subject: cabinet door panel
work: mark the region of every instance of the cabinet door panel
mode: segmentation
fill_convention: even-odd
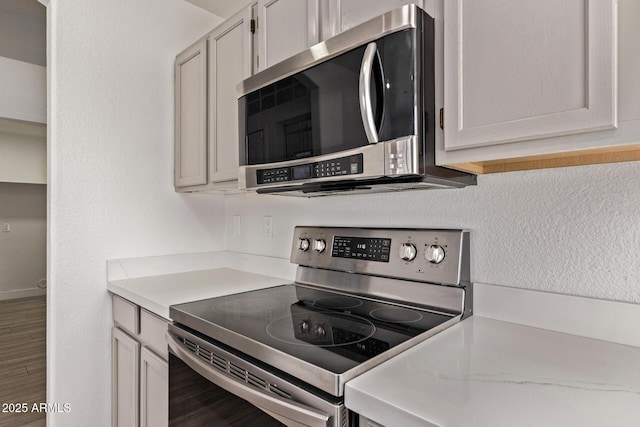
[[[113,411],[112,418],[112,422],[115,427],[133,427],[138,426],[139,414],[139,367],[140,345],[137,341],[119,329],[114,327],[112,330],[112,405]]]
[[[169,393],[168,386],[168,363],[145,347],[142,347],[140,355],[140,410],[141,414],[140,423],[140,427],[161,427],[168,426],[168,409],[169,405],[168,400]]]
[[[340,22],[340,31],[344,31],[368,20],[376,17],[397,7],[408,4],[415,4],[423,8],[423,1],[417,0],[344,0],[339,2],[340,6],[339,16]]]
[[[318,6],[318,0],[258,0],[259,15],[258,26],[260,33],[260,45],[259,70],[264,69],[306,49],[318,41]]]
[[[553,0],[513,0],[497,2],[493,0],[453,0],[444,2],[445,38],[445,147],[447,151],[612,128],[616,127],[616,0],[568,0],[560,2]]]
[[[209,51],[210,107],[209,117],[210,129],[210,173],[212,182],[236,180],[239,164],[238,143],[238,104],[236,90],[236,85],[251,75],[252,45],[252,37],[250,29],[251,9],[246,7],[242,12],[231,18],[211,33],[209,40]]]
[[[206,152],[207,154],[206,117],[206,40],[203,39],[182,53],[176,58],[175,69],[175,186],[180,187],[207,184]]]

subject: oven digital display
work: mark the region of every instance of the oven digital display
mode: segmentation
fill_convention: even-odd
[[[389,262],[389,258],[391,243],[391,239],[383,238],[372,238],[350,237],[336,236],[333,241],[332,256],[336,257],[358,259],[381,262]]]

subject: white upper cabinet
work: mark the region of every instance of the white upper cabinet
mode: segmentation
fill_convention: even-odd
[[[258,59],[257,70],[262,70],[306,49],[319,41],[319,0],[258,0],[258,7],[259,57]]]
[[[238,147],[238,105],[236,89],[237,84],[252,74],[253,35],[251,28],[251,5],[240,11],[217,27],[209,34],[177,56],[175,67],[176,86],[175,91],[175,186],[177,191],[191,192],[196,191],[224,192],[237,190],[237,175],[239,162]]]
[[[324,0],[321,5],[322,23],[322,39],[324,40],[344,31],[376,17],[395,8],[408,4],[415,4],[423,8],[423,0],[418,0]]]
[[[497,2],[493,0],[445,0],[444,5],[444,148],[438,155],[438,163],[445,164],[502,159],[567,151],[568,145],[559,141],[557,147],[549,147],[552,141],[535,145],[542,139],[567,135],[581,134],[616,128],[618,124],[617,109],[617,0],[514,0]]]
[[[220,182],[237,180],[239,163],[238,138],[238,103],[236,91],[237,84],[251,75],[252,65],[251,8],[246,8],[226,21],[209,35],[209,151],[209,161],[210,181],[215,183]]]
[[[448,124],[445,130],[445,145],[447,150],[612,128],[616,126],[616,0],[514,0],[498,3],[493,0],[455,0],[445,2],[445,116]]]
[[[207,77],[206,40],[202,39],[177,56],[175,64],[175,165],[174,170],[176,187],[184,187],[196,185],[202,185],[207,183],[207,105]]]

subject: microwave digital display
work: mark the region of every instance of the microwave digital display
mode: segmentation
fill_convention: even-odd
[[[290,166],[268,169],[260,169],[256,171],[256,180],[258,184],[267,184],[305,180],[315,178],[330,178],[351,175],[363,174],[363,154],[358,154],[349,156],[300,165]]]
[[[307,179],[311,178],[311,165],[308,164],[306,165],[292,167],[292,179],[295,180]]]

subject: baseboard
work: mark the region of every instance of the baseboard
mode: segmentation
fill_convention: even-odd
[[[37,296],[46,295],[46,289],[36,288],[28,288],[30,289],[10,290],[4,290],[0,291],[0,300],[5,300],[21,298]]]

